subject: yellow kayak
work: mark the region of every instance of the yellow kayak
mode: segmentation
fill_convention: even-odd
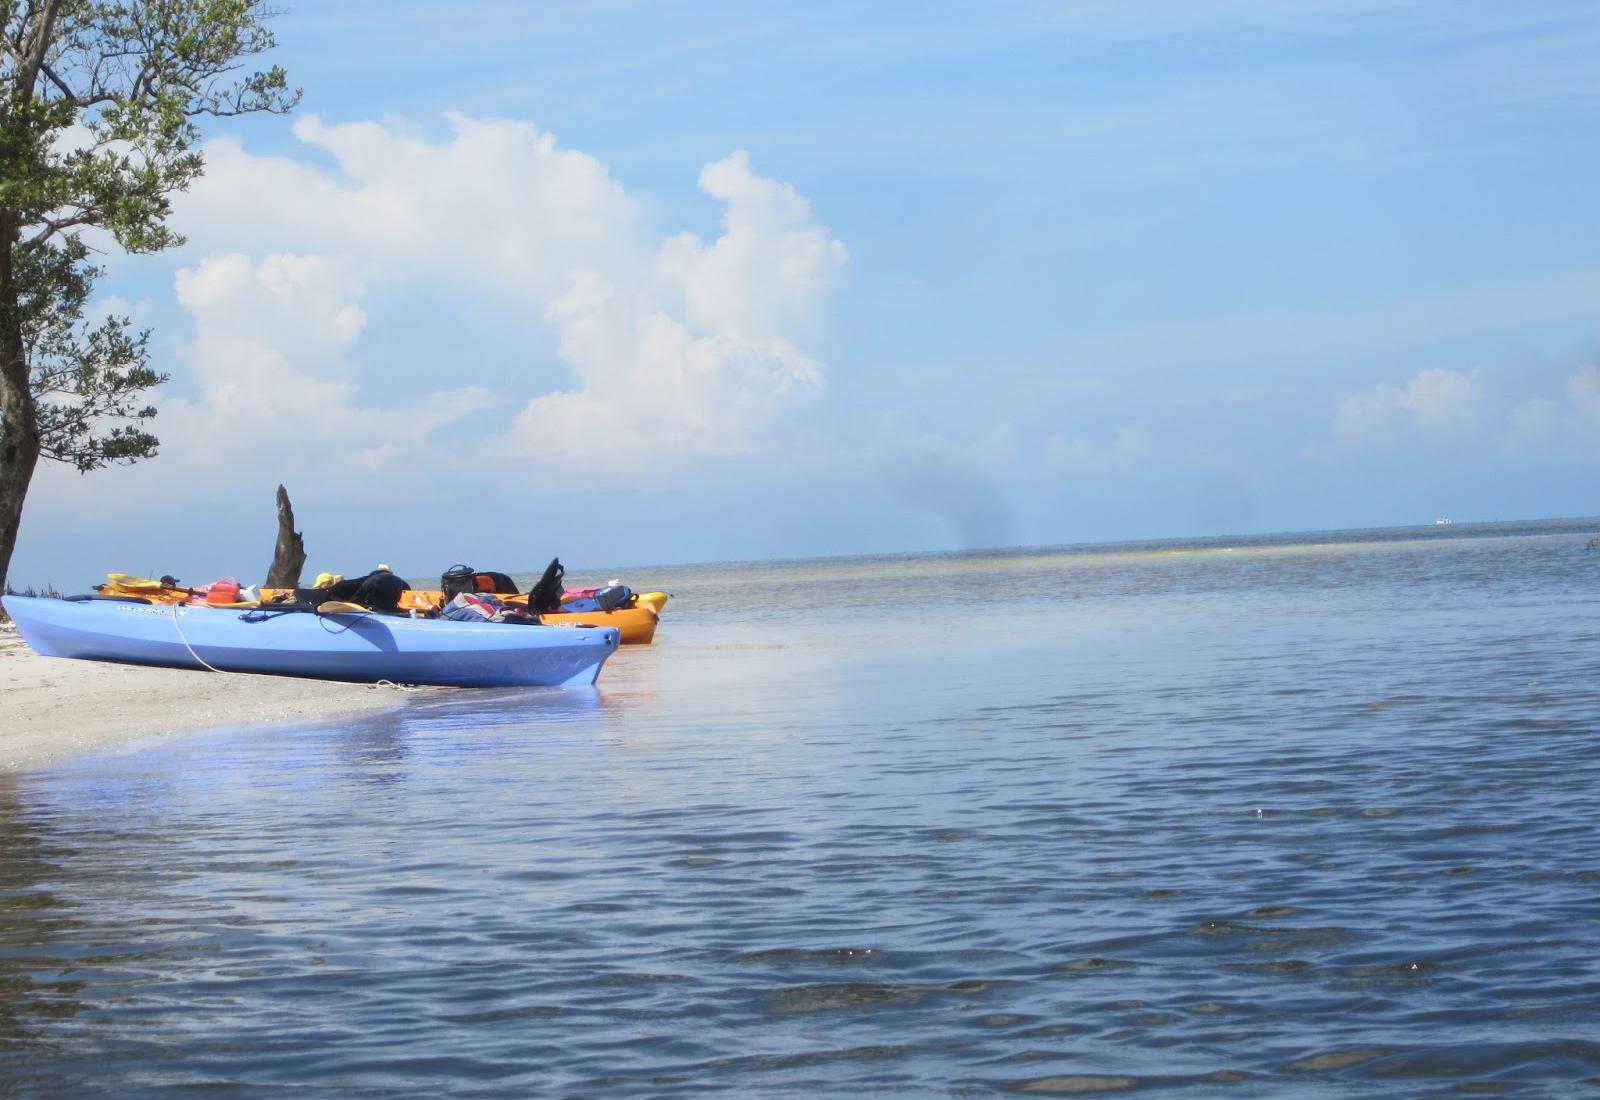
[[[652,642],[660,616],[660,610],[671,596],[664,592],[639,593],[628,605],[609,611],[565,612],[546,612],[539,616],[541,623],[552,626],[593,626],[612,627],[619,630],[621,645],[644,645]],[[443,593],[439,590],[413,589],[401,594],[400,609],[438,610],[443,605]],[[496,594],[496,598],[507,604],[526,606],[528,594],[515,595]]]
[[[649,605],[641,604],[608,611],[576,612],[547,612],[538,616],[543,624],[554,626],[601,626],[614,627],[619,631],[621,644],[627,645],[634,644],[642,645],[651,643],[659,620],[659,613]],[[507,597],[506,602],[519,602],[518,597]],[[520,602],[526,603],[526,597],[521,597]]]
[[[636,594],[635,600],[637,604],[649,607],[659,615],[670,597],[668,593],[660,591]]]

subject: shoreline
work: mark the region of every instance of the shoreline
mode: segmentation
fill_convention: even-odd
[[[35,770],[69,758],[223,726],[317,720],[400,705],[396,693],[361,684],[236,673],[217,673],[39,656],[28,647],[11,622],[0,622],[0,769],[0,774]]]

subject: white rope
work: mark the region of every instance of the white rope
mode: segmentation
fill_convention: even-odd
[[[200,657],[184,636],[179,619],[179,604],[175,603],[171,605],[173,621],[179,637],[192,657],[205,668],[211,671],[220,673],[226,671],[214,667]]]
[[[413,684],[401,683],[385,679],[381,679],[367,686],[373,689],[390,688],[400,691],[420,691],[422,686],[417,684]]]
[[[179,637],[191,656],[205,668],[213,672],[223,673],[231,671],[219,669],[205,661],[189,643],[183,633],[179,619],[179,604],[172,604],[173,621]],[[367,686],[374,689],[387,687],[400,691],[421,691],[421,685],[413,684],[404,684],[385,679],[381,679]],[[340,624],[344,629],[348,629],[348,625]],[[317,614],[318,619],[322,620],[324,616]]]

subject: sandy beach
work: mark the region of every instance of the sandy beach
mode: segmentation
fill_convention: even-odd
[[[21,638],[12,623],[0,623],[0,771],[21,771],[40,767],[67,757],[216,726],[313,719],[398,705],[402,699],[394,688],[278,677],[155,668],[37,656]]]

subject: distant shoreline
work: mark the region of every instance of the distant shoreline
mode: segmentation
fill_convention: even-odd
[[[27,647],[11,623],[0,623],[0,696],[5,702],[5,722],[0,724],[0,773],[34,770],[71,757],[220,726],[318,720],[399,705],[397,693],[364,685],[282,677],[214,673],[39,656]]]
[[[1297,529],[1210,535],[1170,535],[1069,541],[809,554],[782,556],[659,561],[621,565],[568,565],[566,571],[567,585],[603,584],[610,578],[621,578],[638,590],[672,587],[710,571],[865,562],[894,563],[910,559],[960,560],[988,557],[1003,559],[1042,554],[1091,556],[1104,553],[1137,553],[1175,549],[1211,550],[1225,548],[1289,546],[1311,548],[1366,542],[1421,541],[1425,542],[1464,541],[1474,538],[1569,534],[1600,535],[1600,515],[1491,520],[1454,518],[1452,524],[1440,525],[1429,519],[1402,526]],[[38,578],[30,583],[15,580],[11,586],[21,595],[30,589],[42,593],[88,592],[91,586]],[[539,577],[543,563],[521,569],[508,561],[495,563],[524,589]],[[439,576],[396,565],[396,571],[414,587],[438,588]],[[178,570],[179,576],[199,577],[198,569],[188,573]]]

